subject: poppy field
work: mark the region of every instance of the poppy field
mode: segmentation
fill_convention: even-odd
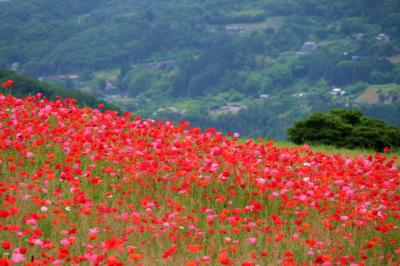
[[[238,134],[225,136],[214,129],[201,130],[184,121],[177,125],[169,121],[144,120],[129,113],[119,116],[114,112],[101,109],[79,108],[73,99],[50,101],[38,95],[19,99],[9,95],[0,95],[0,265],[270,265],[400,265],[400,172],[397,158],[381,154],[362,156],[330,155],[313,151],[307,146],[292,148],[276,147],[273,142],[259,142],[254,140],[238,141]]]

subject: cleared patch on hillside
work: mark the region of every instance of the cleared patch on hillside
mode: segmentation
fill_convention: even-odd
[[[393,64],[399,64],[400,62],[400,54],[397,54],[397,55],[390,57],[386,58]]]
[[[396,84],[384,84],[380,85],[372,85],[367,89],[358,97],[357,97],[355,101],[359,103],[377,104],[380,103],[390,104],[398,100],[400,95],[400,85]]]
[[[282,19],[279,17],[273,17],[267,19],[263,22],[257,23],[248,23],[238,24],[236,25],[241,26],[245,29],[249,31],[256,31],[265,30],[269,28],[275,29],[275,30],[279,28],[280,27],[282,23]]]
[[[271,29],[276,30],[280,28],[282,24],[282,18],[280,17],[271,17],[262,22],[250,23],[238,23],[226,24],[224,25],[225,31],[230,32],[238,32],[236,33],[244,32],[263,31],[269,29]]]
[[[106,70],[94,72],[94,77],[97,79],[99,79],[111,81],[116,81],[118,77],[119,73],[120,70],[118,69],[108,69],[110,70]]]
[[[357,102],[364,103],[372,104],[376,104],[380,102],[378,92],[377,94],[378,89],[372,88],[370,88],[366,90],[358,97],[357,97],[355,101]]]

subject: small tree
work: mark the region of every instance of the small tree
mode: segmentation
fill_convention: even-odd
[[[289,128],[288,132],[290,140],[297,144],[308,142],[312,142],[329,145],[333,143],[331,142],[337,143],[342,141],[348,136],[351,131],[351,127],[347,124],[342,122],[340,118],[332,114],[328,113],[313,113],[308,119],[301,121],[297,122],[293,128]]]
[[[400,129],[386,124],[383,121],[363,116],[359,110],[351,110],[335,109],[327,113],[315,113],[303,120],[296,123],[293,127],[288,129],[289,140],[297,144],[301,144],[305,143],[316,144],[333,145],[338,147],[357,148],[369,148],[381,151],[386,147],[400,147]]]

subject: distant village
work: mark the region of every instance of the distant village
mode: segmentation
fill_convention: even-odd
[[[302,46],[299,51],[295,52],[297,55],[301,56],[310,54],[318,48],[318,44],[316,42],[310,41],[306,41]],[[382,43],[390,41],[390,36],[384,33],[381,33],[375,36],[375,40]],[[362,59],[362,56],[356,55],[352,55],[348,52],[345,51],[343,54],[346,56],[351,56],[350,58],[351,60],[355,60]],[[358,33],[353,36],[356,40],[360,40],[364,38],[366,34],[362,33]]]
[[[91,89],[82,81],[80,73],[74,72],[76,73],[69,73],[39,77],[38,81],[63,82],[69,82],[72,88],[85,87],[87,91]],[[108,102],[117,102],[121,104],[127,104],[133,100],[132,98],[115,94],[107,94],[107,91],[112,91],[118,88],[109,80],[104,80],[102,90],[105,95],[100,98]],[[154,61],[132,64],[132,69],[139,68],[150,68],[163,70],[173,68],[177,61],[170,59],[166,59],[167,60]],[[237,104],[228,104],[213,111],[213,113],[218,115],[223,114],[236,114],[241,110],[247,108],[245,105]],[[313,41],[306,41],[295,54],[299,56],[304,56],[313,53],[320,45],[324,45],[323,43],[319,44]],[[230,24],[225,26],[221,29],[227,33],[240,34],[250,30],[242,25]],[[342,97],[346,96],[346,91],[342,88],[332,84],[329,91],[329,94],[334,97]],[[162,112],[169,112],[179,114],[185,114],[187,110],[178,108],[174,106],[163,108],[159,108],[153,115]],[[390,36],[384,33],[380,33],[373,38],[378,42],[382,42],[382,43],[390,41]],[[358,60],[364,57],[346,51],[342,53],[352,60]],[[10,71],[23,72],[18,62],[15,62],[9,66]],[[390,95],[381,99],[383,103],[390,103],[398,99],[396,96]],[[351,36],[356,40],[361,40],[366,37],[364,33],[358,33]],[[292,94],[292,97],[300,98],[306,96],[307,92],[299,92]],[[267,101],[271,96],[268,94],[260,94],[258,98],[263,101]],[[375,99],[374,101],[366,101],[366,103],[377,103]]]

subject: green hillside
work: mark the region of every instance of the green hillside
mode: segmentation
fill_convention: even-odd
[[[0,3],[0,66],[26,72],[31,75],[70,88],[77,88],[143,116],[159,119],[186,119],[201,127],[215,127],[224,131],[237,131],[246,136],[270,136],[276,138],[286,138],[286,129],[295,121],[317,111],[326,111],[332,108],[359,107],[366,114],[400,126],[400,101],[398,85],[400,80],[400,1],[350,0],[329,1],[325,0],[280,1],[266,0],[220,1],[208,0],[200,1],[122,0],[72,0],[60,1],[40,0],[32,1],[14,0]],[[392,86],[391,95],[384,90],[374,91],[375,101],[364,100],[363,95],[380,86]]]

